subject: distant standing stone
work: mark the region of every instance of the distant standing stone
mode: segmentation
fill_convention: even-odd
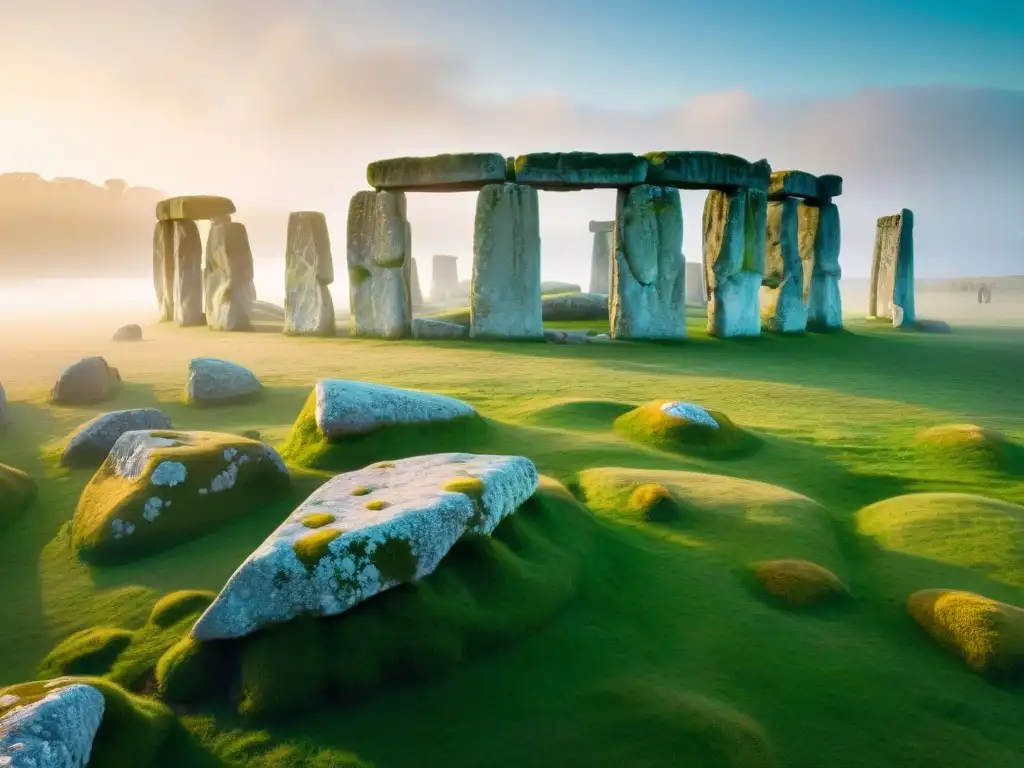
[[[432,281],[430,298],[433,303],[440,303],[446,301],[457,293],[459,288],[459,283],[457,267],[457,257],[449,255],[434,255],[432,261]]]
[[[352,315],[351,332],[354,336],[377,338],[404,338],[410,336],[412,313],[405,262],[407,258],[406,201],[404,193],[362,191],[356,193],[350,203],[347,226],[347,264],[349,271],[350,306]]]
[[[159,313],[159,320],[163,322],[172,321],[174,317],[175,257],[174,246],[174,224],[169,221],[159,221],[155,224],[153,239],[153,278]]]
[[[130,324],[119,327],[111,339],[116,342],[133,342],[142,341],[143,336],[141,327],[136,324]]]
[[[408,277],[410,293],[410,299],[413,309],[418,309],[422,307],[424,302],[418,268],[418,264],[415,258],[410,258],[410,273]]]
[[[325,215],[319,211],[292,212],[289,217],[285,263],[285,283],[286,287],[284,333],[302,335],[330,336],[335,334],[335,311],[329,285],[334,281],[334,269],[329,233]]]
[[[203,245],[196,221],[186,220],[177,220],[173,222],[174,236],[174,320],[182,327],[205,325],[202,265]]]
[[[88,764],[95,736],[104,716],[105,704],[103,696],[97,689],[85,684],[73,684],[56,688],[43,697],[8,710],[0,718],[0,765],[12,768],[80,768]]]
[[[593,236],[589,293],[594,294],[610,294],[611,279],[614,221],[590,221],[590,230]]]
[[[120,385],[121,379],[117,369],[109,366],[103,357],[86,357],[63,370],[51,393],[51,401],[56,404],[65,405],[84,405],[103,401]]]
[[[230,222],[213,224],[209,234],[204,277],[204,304],[207,323],[212,330],[233,331],[247,331],[252,329],[250,314],[255,295],[253,258],[246,228],[242,223]]]
[[[872,270],[869,304],[869,316],[891,318],[894,327],[912,327],[916,320],[914,286],[913,214],[909,209],[903,209],[900,214],[878,218]]]
[[[255,375],[245,367],[229,361],[213,358],[194,358],[189,365],[189,376],[186,391],[186,403],[197,405],[217,405],[248,401],[255,399],[262,395],[263,387]]]
[[[684,259],[685,267],[685,305],[705,309],[707,305],[707,297],[705,283],[704,265],[700,262],[691,262]]]
[[[61,457],[60,464],[66,467],[98,467],[106,458],[114,444],[125,432],[139,430],[172,429],[171,420],[160,410],[153,408],[144,408],[116,411],[102,414],[80,426],[70,437]]]

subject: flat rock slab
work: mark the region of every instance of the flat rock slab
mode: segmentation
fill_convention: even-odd
[[[80,768],[88,764],[95,735],[103,719],[105,704],[102,694],[90,685],[73,684],[47,691],[43,684],[14,686],[0,691],[0,764],[9,768]],[[28,688],[35,695],[27,696],[22,693]],[[39,698],[40,691],[46,694]]]
[[[428,318],[414,318],[412,322],[412,332],[413,338],[420,339],[469,339],[469,328],[465,325]]]
[[[56,404],[67,405],[84,405],[99,402],[106,399],[119,387],[121,380],[118,370],[108,365],[103,357],[86,357],[63,370],[51,393],[51,401]]]
[[[197,405],[217,405],[254,400],[262,394],[263,387],[255,375],[245,367],[229,361],[213,358],[194,358],[189,365],[189,375],[186,390],[186,403]]]
[[[444,422],[477,414],[473,407],[456,399],[433,393],[402,389],[379,384],[339,379],[321,379],[314,388],[316,425],[328,440],[373,432],[386,427],[405,424],[420,424]]]
[[[229,198],[218,196],[194,195],[170,198],[159,202],[156,208],[156,218],[161,221],[170,220],[209,220],[234,214],[237,210],[234,204]]]
[[[488,184],[505,182],[506,178],[506,160],[503,155],[495,153],[461,153],[457,154],[444,154],[427,157],[405,157],[381,160],[370,163],[367,169],[367,181],[373,188],[380,190],[412,190],[446,192],[478,190]]]
[[[447,453],[383,463],[334,477],[303,502],[233,574],[219,595],[193,627],[191,637],[200,641],[246,636],[270,624],[308,615],[327,616],[339,614],[375,595],[400,584],[419,580],[433,572],[452,547],[466,534],[487,535],[534,494],[539,480],[534,463],[523,457]]]
[[[65,467],[94,468],[102,464],[116,442],[125,432],[141,430],[160,430],[172,428],[171,420],[160,410],[153,408],[122,410],[102,414],[80,426],[70,437],[61,457],[60,464]]]
[[[621,188],[643,183],[647,173],[647,162],[644,158],[628,153],[569,152],[565,153],[532,153],[516,157],[514,166],[515,182],[542,189],[571,191],[601,188]]]
[[[766,161],[751,162],[739,156],[705,151],[665,151],[644,154],[648,163],[647,184],[685,189],[716,189],[730,191],[740,188],[751,188],[767,190],[771,170]]]

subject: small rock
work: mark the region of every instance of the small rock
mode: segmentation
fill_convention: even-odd
[[[112,340],[116,342],[133,342],[142,341],[143,337],[141,327],[136,324],[129,324],[121,327],[113,335]]]
[[[262,395],[263,386],[253,373],[244,367],[235,363],[215,358],[194,358],[189,365],[189,376],[186,392],[186,403],[197,405],[216,405],[253,400]]]
[[[422,339],[465,339],[469,337],[469,328],[463,325],[429,318],[414,318],[412,322],[412,332],[413,338]]]
[[[77,768],[89,762],[94,738],[104,715],[105,703],[102,694],[93,687],[82,684],[73,684],[49,692],[46,696],[35,701],[9,710],[0,718],[0,765],[12,768]]]
[[[137,430],[171,429],[171,420],[160,410],[152,408],[115,411],[103,414],[80,426],[71,436],[61,457],[61,465],[67,467],[80,467],[94,468],[100,466],[115,443],[125,432]]]
[[[67,405],[83,405],[95,403],[106,399],[119,386],[121,379],[118,370],[109,366],[103,357],[87,357],[66,368],[51,391],[51,401],[56,404]]]

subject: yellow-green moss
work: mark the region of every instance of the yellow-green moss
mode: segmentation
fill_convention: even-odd
[[[304,711],[318,707],[329,682],[327,673],[328,661],[322,628],[318,619],[304,618],[271,627],[249,638],[242,644],[240,670],[238,712],[250,718],[270,718]]]
[[[390,506],[388,502],[383,500],[378,499],[367,502],[366,507],[369,510],[376,511],[380,511]]]
[[[36,497],[37,489],[36,482],[23,471],[0,463],[0,531],[4,528],[30,506]]]
[[[418,566],[418,560],[412,551],[411,545],[407,540],[398,538],[390,538],[376,547],[371,558],[374,565],[380,573],[382,580],[404,583],[411,582],[415,577]]]
[[[215,690],[217,673],[213,660],[213,651],[209,646],[198,643],[186,635],[164,653],[159,659],[155,668],[155,678],[158,692],[162,698],[171,703],[181,704],[198,702]]]
[[[483,495],[484,489],[484,485],[481,479],[473,477],[462,477],[449,480],[443,485],[443,490],[447,492],[461,493],[472,498],[479,498]]]
[[[129,630],[112,627],[91,627],[69,636],[54,648],[42,661],[39,668],[40,674],[46,677],[53,677],[67,675],[104,675],[110,670],[117,658],[132,642],[133,633]]]
[[[725,414],[709,410],[708,414],[719,424],[717,428],[711,426],[674,417],[662,411],[662,406],[674,401],[660,400],[646,404],[624,414],[614,421],[614,430],[635,441],[652,445],[663,450],[711,458],[731,458],[751,453],[759,443],[754,436],[734,424]]]
[[[352,490],[351,493],[352,496],[362,496],[369,495],[374,490],[370,487],[366,486],[359,486]]]
[[[848,589],[838,577],[831,571],[810,561],[794,559],[763,561],[751,565],[752,576],[767,595],[791,607],[802,608],[810,607],[850,595]]]
[[[940,461],[952,463],[958,466],[966,465],[1013,474],[1024,474],[1024,446],[1010,440],[1000,432],[971,424],[944,424],[925,429],[915,434],[914,445],[917,450]]]
[[[681,506],[666,487],[657,483],[647,483],[637,487],[630,497],[630,508],[637,511],[647,522],[667,522],[679,519],[681,515]]]
[[[337,517],[328,513],[313,513],[305,516],[301,519],[301,523],[306,527],[312,529],[321,528],[335,521]]]
[[[396,467],[396,464],[392,461],[383,461],[371,464],[369,468],[378,469],[392,469]]]
[[[160,627],[170,627],[188,616],[202,612],[212,603],[216,596],[214,592],[206,590],[180,590],[164,596],[154,605],[149,618],[149,622]]]
[[[313,570],[324,556],[328,553],[328,545],[335,539],[342,535],[341,531],[334,529],[320,529],[304,536],[293,543],[293,550],[299,559],[307,569]]]

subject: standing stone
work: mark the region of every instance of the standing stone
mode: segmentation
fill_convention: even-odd
[[[410,336],[412,316],[405,264],[407,259],[406,202],[404,193],[383,191],[360,191],[351,200],[348,216],[347,264],[349,268],[351,323],[352,335],[375,338],[401,338]]]
[[[197,326],[205,324],[202,265],[203,246],[197,223],[191,220],[173,220],[174,240],[174,320],[181,326]]]
[[[474,256],[470,306],[470,337],[543,338],[540,266],[539,204],[537,190],[520,184],[506,182],[485,186],[478,195],[474,233]]]
[[[227,331],[247,331],[252,329],[250,311],[255,295],[253,284],[253,258],[245,226],[237,221],[212,225],[209,235],[204,284],[207,323],[211,329]]]
[[[615,221],[590,221],[590,231],[593,235],[593,241],[589,292],[593,294],[609,294],[611,282],[612,244]]]
[[[869,317],[891,317],[894,327],[908,327],[915,324],[913,228],[913,213],[903,208],[900,214],[883,217],[877,220],[876,240],[873,260],[869,304]]]
[[[785,199],[768,203],[765,264],[765,273],[760,291],[761,295],[761,317],[763,330],[785,333],[801,333],[806,330],[808,317],[808,300],[811,270],[805,275],[804,265],[801,259],[799,211],[801,204],[796,198]],[[813,239],[808,254],[810,258],[808,266],[813,267]]]
[[[841,233],[838,207],[832,202],[824,201],[819,204],[817,226],[814,241],[814,259],[811,273],[808,303],[808,327],[818,330],[830,331],[842,329],[842,306],[839,282],[841,277],[841,270],[839,261]]]
[[[756,336],[760,334],[759,293],[764,271],[767,198],[761,190],[741,190],[735,192],[709,191],[705,204],[703,219],[703,256],[709,297],[707,331],[709,335],[725,338]]]
[[[160,322],[172,321],[174,317],[175,258],[174,249],[174,224],[169,221],[157,221],[154,229],[153,242],[153,277],[159,313]]]
[[[685,272],[685,305],[707,309],[707,299],[704,270],[703,264],[698,262],[687,262],[684,256]]]
[[[334,280],[333,260],[326,216],[318,211],[291,212],[288,223],[285,266],[286,270],[286,285],[284,330],[285,334],[330,336],[335,333],[335,313],[332,296],[328,287]]]
[[[686,334],[685,301],[685,272],[682,254],[683,222],[680,195],[678,189],[641,184],[618,192],[617,199],[610,309],[611,337],[618,339],[663,339],[684,338]]]
[[[440,303],[446,301],[454,294],[458,292],[459,284],[457,265],[457,257],[448,255],[434,255],[432,263],[432,275],[431,298],[432,303]]]
[[[412,307],[417,310],[422,307],[424,303],[419,275],[418,264],[415,258],[411,258],[410,261],[411,266],[409,278],[410,296]]]

